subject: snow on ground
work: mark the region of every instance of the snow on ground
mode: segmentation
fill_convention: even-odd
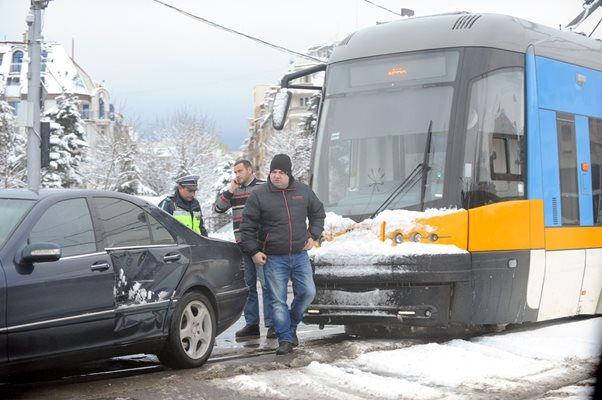
[[[306,367],[240,375],[226,379],[216,379],[210,382],[218,387],[239,391],[243,395],[288,399],[507,399],[519,397],[554,399],[589,400],[593,392],[591,375],[599,359],[602,346],[602,318],[594,318],[528,330],[462,340],[457,339],[446,342],[421,344],[395,350],[365,353],[354,359],[326,363],[314,361]]]

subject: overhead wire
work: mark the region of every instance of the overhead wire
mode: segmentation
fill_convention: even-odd
[[[596,30],[599,26],[602,21],[602,18],[601,18],[591,32],[588,36],[589,37],[591,37]]]
[[[375,3],[369,0],[363,0],[366,2],[372,5],[387,11],[394,14],[398,16],[402,16],[401,14],[394,11],[385,7]]]
[[[259,38],[253,36],[224,26],[215,22],[206,19],[159,0],[151,0],[187,16],[191,18],[217,28],[221,29],[230,33],[233,33],[276,49],[282,51],[322,63],[326,61],[325,60],[306,54],[289,49],[282,46],[276,45]]]

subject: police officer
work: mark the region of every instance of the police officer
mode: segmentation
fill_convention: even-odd
[[[170,214],[180,222],[192,230],[204,236],[207,236],[207,231],[204,225],[200,205],[195,196],[198,189],[198,180],[199,176],[193,175],[179,177],[176,181],[177,185],[174,194],[161,201],[159,207]]]

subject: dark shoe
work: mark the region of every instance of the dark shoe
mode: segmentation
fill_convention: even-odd
[[[259,325],[247,325],[235,333],[235,337],[238,338],[256,338],[260,337],[260,334]]]
[[[266,334],[266,338],[271,339],[275,339],[277,337],[275,331],[274,327],[273,326],[269,326]]]
[[[292,336],[292,345],[293,347],[297,347],[299,345],[299,341],[295,330],[291,332]]]
[[[279,346],[276,350],[276,355],[283,355],[291,353],[293,350],[292,344],[288,342],[281,342],[280,341]]]

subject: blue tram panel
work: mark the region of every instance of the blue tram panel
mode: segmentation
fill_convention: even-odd
[[[545,226],[563,226],[561,214],[563,194],[561,188],[561,170],[566,165],[561,165],[558,140],[558,113],[569,116],[574,119],[574,140],[577,176],[577,191],[579,206],[579,226],[593,226],[593,215],[591,171],[585,167],[591,165],[588,118],[602,118],[602,72],[579,66],[542,57],[527,55],[527,78],[528,118],[530,131],[529,148],[529,198],[543,198]]]
[[[539,108],[592,117],[602,118],[602,72],[542,57],[536,57],[537,90]]]

